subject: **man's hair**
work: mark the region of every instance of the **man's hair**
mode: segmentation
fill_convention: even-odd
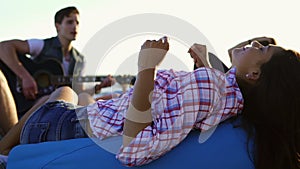
[[[79,14],[79,12],[77,8],[73,6],[69,6],[71,7],[68,7],[61,9],[60,10],[56,12],[55,17],[54,16],[55,23],[61,24],[64,17],[69,17],[71,13]]]

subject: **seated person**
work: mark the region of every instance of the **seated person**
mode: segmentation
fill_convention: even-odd
[[[0,42],[0,66],[2,71],[5,75],[16,103],[18,116],[21,117],[37,100],[39,98],[52,92],[51,89],[45,93],[39,87],[33,74],[42,70],[51,73],[54,75],[67,76],[84,76],[86,67],[86,59],[72,44],[77,38],[79,27],[79,12],[77,8],[73,6],[69,6],[61,9],[54,14],[54,25],[57,32],[57,36],[45,39],[36,39],[20,40],[18,39],[8,40]],[[73,89],[78,93],[85,92],[90,94],[99,93],[102,88],[113,85],[115,81],[112,76],[108,76],[102,83],[98,84],[94,87],[88,88],[82,83],[77,83],[73,82]],[[16,91],[15,81],[16,77],[20,79],[20,91]]]

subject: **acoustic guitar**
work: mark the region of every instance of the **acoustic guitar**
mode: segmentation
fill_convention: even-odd
[[[19,55],[19,60],[28,71],[32,75],[36,81],[38,89],[37,99],[52,92],[58,87],[66,85],[71,86],[73,82],[100,82],[104,80],[107,76],[85,76],[83,77],[63,76],[63,69],[61,65],[57,60],[53,59],[49,59],[45,61],[41,62],[35,62],[29,58],[23,55]],[[19,115],[20,117],[24,113],[30,108],[32,107],[36,100],[27,100],[22,92],[22,85],[21,81],[7,66],[7,65],[0,61],[0,68],[6,77],[15,101]],[[113,76],[119,84],[131,84],[133,78],[135,77],[131,75],[119,75]]]

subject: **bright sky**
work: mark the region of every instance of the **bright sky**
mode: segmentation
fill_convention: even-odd
[[[100,66],[103,70],[97,70],[102,74],[114,74],[119,65],[125,61],[121,59],[110,59],[117,55],[122,55],[123,58],[128,58],[137,53],[140,46],[145,39],[151,35],[155,35],[155,32],[136,35],[125,37],[111,46],[99,64],[98,58],[104,56],[98,56],[96,51],[87,51],[86,44],[100,31],[105,27],[123,18],[138,14],[151,13],[173,16],[185,21],[195,27],[206,37],[221,60],[230,65],[227,53],[227,49],[244,40],[260,36],[269,36],[275,38],[279,45],[300,51],[299,36],[300,25],[299,23],[299,4],[298,0],[287,0],[283,1],[269,0],[251,0],[247,1],[237,0],[180,0],[182,1],[171,0],[77,0],[70,2],[70,0],[53,0],[49,1],[31,0],[2,0],[0,14],[1,27],[0,36],[0,41],[11,39],[46,38],[56,36],[56,31],[54,25],[54,15],[56,11],[64,7],[74,5],[80,10],[80,29],[78,38],[73,44],[78,50],[85,54],[89,62],[94,62],[97,60],[98,69]],[[172,54],[187,56],[183,60],[185,67],[192,68],[191,60],[186,52],[189,49],[176,37],[171,37],[170,42]],[[106,41],[102,39],[97,46]],[[130,68],[135,70],[135,63]],[[113,37],[115,32],[110,32]]]

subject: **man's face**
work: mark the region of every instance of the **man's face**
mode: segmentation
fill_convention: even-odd
[[[77,40],[76,39],[77,35],[79,26],[79,15],[75,13],[71,13],[68,17],[66,15],[63,19],[61,23],[61,24],[56,23],[55,25],[57,30],[58,36],[59,36],[69,41]]]

